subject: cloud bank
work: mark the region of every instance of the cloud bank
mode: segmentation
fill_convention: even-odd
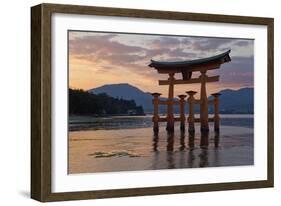
[[[180,60],[188,60],[212,56],[230,49],[232,50],[230,55],[233,60],[229,63],[222,65],[220,69],[212,72],[221,75],[220,82],[218,85],[213,85],[213,87],[225,87],[238,88],[247,86],[252,88],[254,80],[254,49],[253,51],[254,40],[244,39],[222,38],[171,36],[148,35],[90,32],[79,32],[71,31],[69,34],[69,54],[70,86],[88,89],[104,84],[113,83],[132,82],[133,79],[135,84],[144,90],[158,86],[157,80],[167,78],[160,75],[154,70],[147,66],[151,59],[171,61]]]

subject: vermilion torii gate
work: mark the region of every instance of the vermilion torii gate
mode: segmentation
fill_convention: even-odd
[[[186,92],[189,96],[187,101],[189,105],[189,115],[188,119],[189,131],[194,131],[194,122],[200,121],[201,125],[201,132],[209,131],[209,121],[215,121],[215,130],[218,131],[219,129],[219,112],[218,108],[219,100],[218,98],[220,94],[219,93],[213,94],[215,100],[209,101],[207,96],[206,85],[207,82],[214,82],[219,81],[219,76],[207,76],[206,71],[220,68],[221,64],[231,61],[229,54],[230,50],[225,52],[218,55],[206,58],[186,61],[177,61],[173,62],[157,61],[151,60],[149,66],[154,68],[161,74],[168,74],[169,76],[167,80],[159,80],[159,85],[169,85],[168,96],[167,101],[163,101],[158,98],[162,94],[156,93],[151,93],[154,97],[153,103],[154,105],[154,114],[153,118],[154,126],[154,131],[158,131],[158,122],[164,121],[168,123],[166,128],[169,132],[174,130],[174,121],[181,121],[181,129],[184,130],[185,126],[185,114],[184,110],[185,100],[186,95],[179,95],[179,101],[174,101],[174,85],[181,84],[190,84],[199,83],[201,84],[200,95],[199,101],[194,98],[194,94],[198,92],[190,91]],[[161,104],[167,105],[167,117],[159,117],[158,112],[158,105]],[[194,104],[200,104],[200,119],[194,119]],[[214,109],[215,113],[214,118],[209,118],[208,111],[208,104],[214,104]],[[173,106],[178,104],[180,107],[180,117],[174,117]],[[199,72],[202,74],[197,78],[192,78],[192,72]],[[177,73],[182,73],[182,79],[175,79],[174,75]]]

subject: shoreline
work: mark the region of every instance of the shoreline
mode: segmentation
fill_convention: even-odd
[[[69,131],[78,131],[99,130],[109,130],[113,129],[116,130],[134,128],[148,128],[153,126],[152,119],[152,115],[147,115],[145,116],[115,116],[101,117],[79,116],[71,116],[68,123]],[[221,120],[221,126],[238,126],[250,128],[253,128],[254,124],[254,116],[249,114],[245,115],[238,114],[234,115],[230,114],[220,114]],[[160,126],[164,126],[165,124],[164,122],[160,122]],[[199,114],[196,114],[195,117],[199,117]],[[179,122],[174,123],[177,125]],[[214,123],[210,123],[211,126]],[[187,122],[186,125],[187,128]]]

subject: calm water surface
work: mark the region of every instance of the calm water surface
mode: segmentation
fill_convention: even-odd
[[[253,115],[221,115],[221,129],[220,133],[213,132],[213,124],[210,122],[210,132],[207,134],[200,134],[199,124],[196,124],[196,131],[193,135],[186,132],[180,132],[178,122],[175,124],[175,133],[167,133],[165,129],[165,123],[161,124],[158,134],[153,133],[152,128],[151,116],[126,116],[97,118],[91,117],[70,117],[69,148],[69,173],[86,173],[103,172],[126,171],[166,169],[193,168],[228,166],[236,166],[253,165],[254,161],[254,153],[253,144],[254,140],[253,125]]]

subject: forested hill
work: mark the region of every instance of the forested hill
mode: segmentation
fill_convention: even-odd
[[[105,115],[144,115],[144,112],[142,106],[137,106],[134,100],[127,100],[111,97],[104,93],[98,94],[92,94],[86,91],[73,89],[69,89],[69,114],[72,115],[100,115],[98,116]]]

